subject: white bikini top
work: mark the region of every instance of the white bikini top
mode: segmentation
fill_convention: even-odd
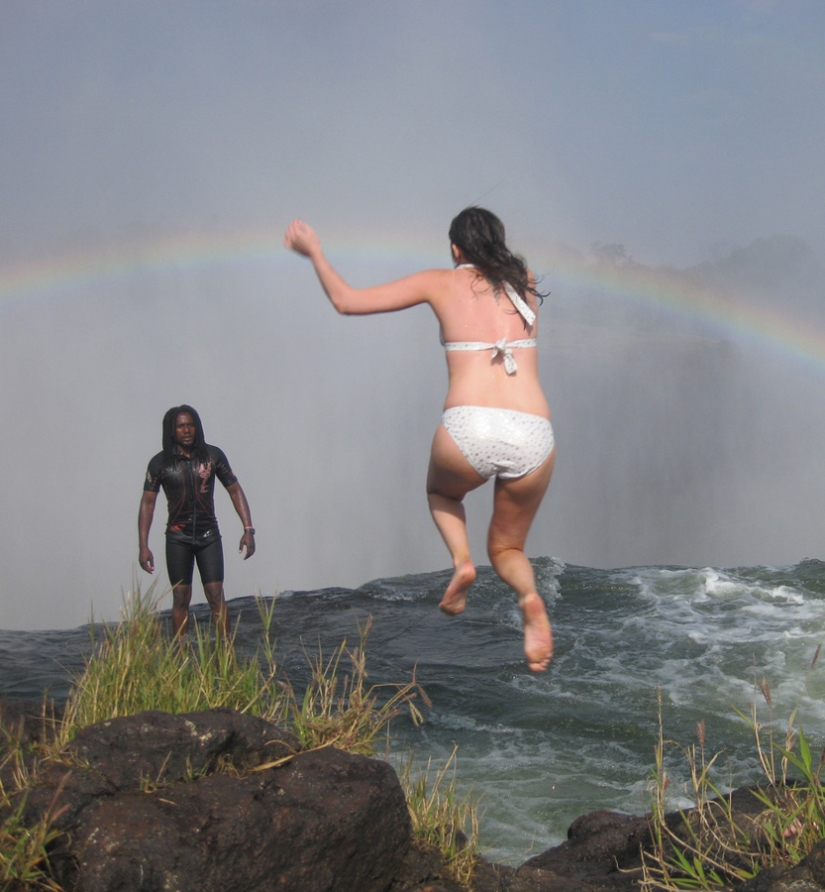
[[[512,350],[514,348],[537,348],[537,340],[533,338],[513,340],[508,342],[505,337],[494,343],[478,342],[444,342],[442,334],[441,341],[446,351],[471,351],[492,350],[491,361],[501,354],[506,373],[512,376],[517,370],[517,365]],[[510,284],[505,283],[504,288],[505,293],[529,327],[535,322],[536,314]],[[474,268],[474,264],[460,264],[456,269],[469,268]]]

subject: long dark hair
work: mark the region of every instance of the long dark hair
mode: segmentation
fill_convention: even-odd
[[[175,437],[175,429],[177,416],[181,414],[189,414],[193,419],[195,426],[195,437],[192,449],[192,454],[199,463],[208,463],[209,456],[204,436],[202,423],[199,415],[193,407],[185,404],[168,409],[164,416],[162,424],[162,443],[165,463],[169,464],[174,462],[174,456],[179,452]]]
[[[449,231],[450,242],[461,250],[464,256],[489,281],[495,292],[502,292],[507,284],[511,285],[524,299],[529,291],[541,302],[545,295],[530,283],[524,258],[510,251],[506,244],[504,224],[494,213],[477,206],[470,206],[461,211],[452,221]]]

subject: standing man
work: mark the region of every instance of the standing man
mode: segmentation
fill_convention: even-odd
[[[138,518],[139,540],[139,562],[142,569],[150,574],[154,572],[154,557],[147,543],[158,491],[163,488],[168,504],[168,520],[166,530],[166,559],[168,575],[173,591],[172,621],[175,636],[184,633],[188,623],[194,565],[195,561],[218,634],[229,634],[229,623],[223,587],[224,565],[222,543],[214,508],[214,487],[216,476],[228,492],[244,527],[238,553],[245,551],[244,561],[255,553],[254,531],[247,499],[222,450],[206,443],[199,414],[191,406],[182,405],[168,410],[163,419],[162,434],[163,450],[152,458],[148,466]]]

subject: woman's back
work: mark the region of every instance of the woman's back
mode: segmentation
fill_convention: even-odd
[[[496,292],[474,267],[459,267],[443,274],[449,277],[443,299],[431,302],[441,325],[443,341],[454,348],[447,351],[449,386],[444,408],[466,405],[488,406],[513,409],[550,418],[549,409],[538,379],[537,347],[533,346],[518,346],[519,342],[530,341],[536,338],[538,326],[536,318],[529,326],[506,293]],[[508,373],[505,353],[495,348],[502,340],[506,341],[516,367],[512,373]],[[536,312],[536,298],[528,291],[525,302],[532,313]],[[488,349],[479,349],[482,345],[489,345]]]

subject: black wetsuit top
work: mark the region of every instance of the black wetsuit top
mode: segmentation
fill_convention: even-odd
[[[143,491],[158,492],[162,486],[168,501],[168,519],[166,533],[177,538],[185,538],[194,543],[202,541],[217,532],[218,525],[214,507],[214,488],[216,476],[225,487],[229,487],[237,481],[222,450],[212,445],[206,445],[210,461],[205,464],[199,463],[195,457],[188,458],[180,453],[176,453],[171,464],[167,466],[163,451],[154,456],[149,463],[144,484]]]

